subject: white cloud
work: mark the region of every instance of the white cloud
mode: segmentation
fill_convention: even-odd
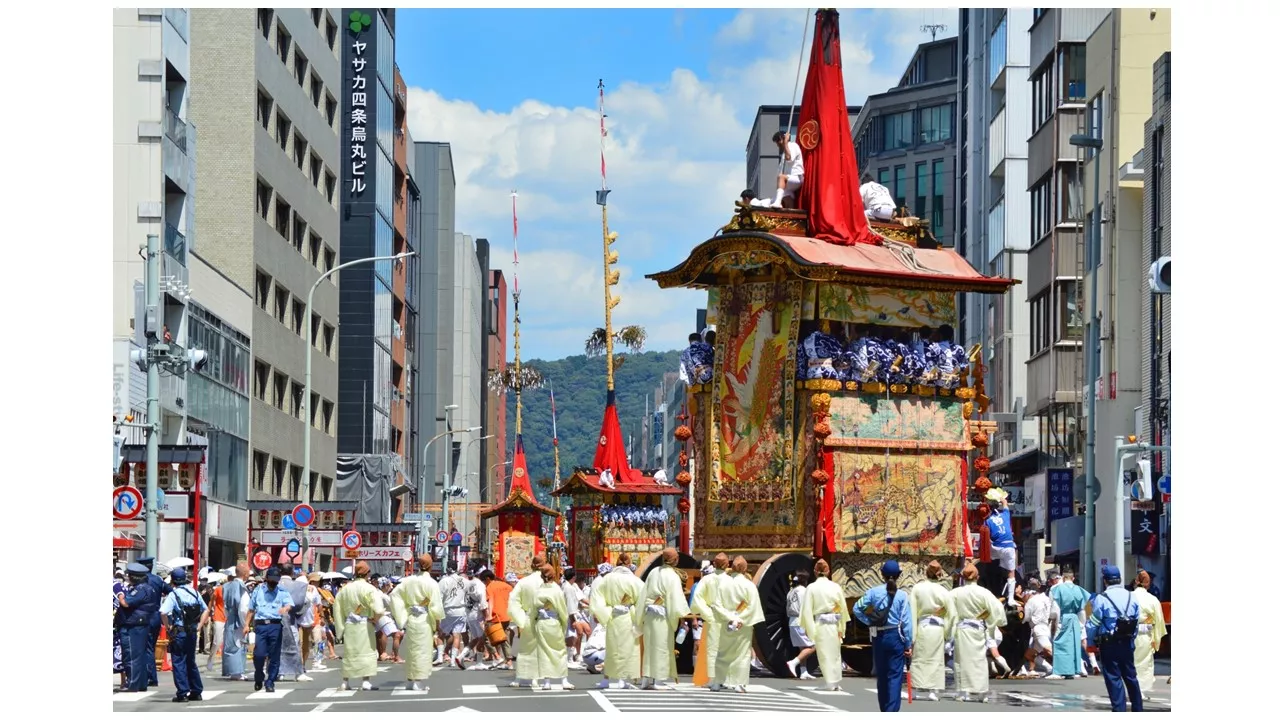
[[[619,232],[622,303],[614,313],[618,324],[642,324],[648,331],[650,349],[681,348],[706,297],[704,292],[661,290],[642,275],[670,268],[729,219],[733,202],[745,183],[745,145],[757,105],[789,103],[801,54],[807,60],[811,38],[801,50],[804,10],[742,10],[716,35],[709,78],[677,67],[663,84],[643,85],[623,79],[606,89],[607,134],[605,151],[611,195],[609,201],[610,229]],[[450,142],[457,185],[456,230],[491,240],[494,266],[510,270],[510,191],[519,190],[523,348],[526,357],[556,358],[579,353],[590,330],[603,324],[601,223],[593,192],[600,187],[600,123],[594,106],[556,107],[528,98],[507,112],[486,111],[465,100],[444,98],[434,91],[415,87],[408,90],[409,126],[414,139]],[[842,12],[842,47],[848,103],[860,104],[867,94],[892,88],[915,47],[902,42],[922,21],[919,9]],[[878,57],[871,48],[873,38],[891,57]]]

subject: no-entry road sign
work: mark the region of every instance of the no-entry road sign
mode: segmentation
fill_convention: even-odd
[[[355,531],[348,531],[343,535],[342,544],[344,548],[350,551],[356,551],[361,547],[362,541],[359,533]]]

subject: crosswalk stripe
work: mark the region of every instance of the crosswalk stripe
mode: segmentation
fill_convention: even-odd
[[[275,692],[269,693],[264,690],[254,692],[246,696],[248,700],[268,700],[277,699],[289,694],[294,690],[290,689],[283,689],[277,688]]]
[[[213,690],[211,691],[203,691],[201,694],[203,700],[211,700],[226,692],[225,690]]]
[[[351,697],[355,695],[357,691],[355,690],[342,690],[338,688],[327,688],[320,691],[317,695],[318,698]]]
[[[156,694],[156,691],[144,691],[146,692],[126,693],[117,693],[113,695],[113,702],[138,702],[146,698]]]
[[[462,693],[465,695],[492,694],[498,694],[499,691],[496,685],[462,685]]]

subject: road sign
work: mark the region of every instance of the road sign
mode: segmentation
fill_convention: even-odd
[[[256,530],[252,532],[255,543],[267,546],[285,545],[289,540],[299,536],[300,531],[272,530]],[[343,530],[310,530],[310,547],[323,548],[333,548],[341,546]]]
[[[282,527],[287,530],[293,530],[298,527],[292,515],[293,514],[288,514],[283,517],[282,522]]]
[[[375,560],[408,561],[412,559],[412,552],[409,548],[403,547],[362,547],[357,551],[359,560]]]
[[[1158,480],[1158,488],[1160,492],[1166,495],[1171,494],[1171,484],[1170,475],[1165,474]]]
[[[260,551],[254,554],[253,563],[254,567],[259,570],[265,570],[270,567],[272,562],[270,553],[264,551]]]
[[[308,527],[315,521],[315,514],[314,509],[309,505],[304,503],[296,506],[290,516],[293,523],[302,528]]]
[[[442,529],[436,533],[435,538],[437,542],[442,544],[447,542],[449,539],[449,533]]]
[[[143,499],[141,493],[134,486],[123,486],[113,490],[113,514],[116,519],[129,520],[135,518],[141,513],[143,506]]]
[[[290,539],[286,545],[286,553],[295,557],[301,552],[301,546],[299,540],[295,539]]]
[[[1133,501],[1143,501],[1143,488],[1139,482],[1134,482],[1131,486],[1130,494]]]
[[[461,545],[463,538],[461,532],[454,532],[449,539],[449,544],[454,545]]]
[[[356,551],[361,547],[362,541],[359,533],[355,531],[346,531],[342,537],[342,546],[349,551]]]

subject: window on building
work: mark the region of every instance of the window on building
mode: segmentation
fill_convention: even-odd
[[[1033,23],[1038,21],[1047,13],[1050,8],[1033,8]]]
[[[303,407],[304,389],[302,384],[290,381],[290,413],[294,418],[302,419],[303,411]]]
[[[313,428],[320,429],[317,419],[319,416],[321,407],[319,394],[315,392],[311,392],[311,402],[309,423]]]
[[[907,176],[907,169],[906,165],[894,166],[893,184],[891,190],[896,204],[900,207],[905,205],[908,191]]]
[[[328,272],[333,269],[335,260],[335,251],[330,248],[326,244],[324,251],[324,260],[322,272]],[[338,273],[328,275],[329,283],[336,284],[335,278]]]
[[[315,152],[311,152],[309,158],[310,178],[314,187],[320,190],[322,189],[323,169],[323,161]]]
[[[272,463],[273,467],[272,482],[272,494],[282,498],[284,494],[284,486],[287,470],[287,461],[273,458]]]
[[[276,38],[277,53],[280,58],[281,62],[288,66],[288,61],[292,40],[291,36],[282,23],[277,23]]]
[[[302,337],[304,334],[304,324],[306,311],[305,304],[300,300],[295,297],[292,301],[292,327],[295,333]]]
[[[952,120],[954,108],[954,103],[946,103],[946,104],[920,109],[920,124],[919,139],[922,144],[944,142],[952,139]]]
[[[334,405],[332,401],[326,400],[322,400],[322,430],[327,434],[332,435],[333,417]]]
[[[284,325],[287,321],[287,316],[289,304],[290,293],[284,286],[277,282],[274,287],[274,317]]]
[[[1061,98],[1064,103],[1082,103],[1085,99],[1086,60],[1085,55],[1086,46],[1082,44],[1071,44],[1059,50],[1059,60],[1062,81]]]
[[[286,406],[288,377],[278,371],[272,370],[272,405],[283,412]]]
[[[264,220],[268,220],[273,188],[259,179],[257,183],[256,204],[258,213]]]
[[[334,346],[335,327],[326,323],[323,330],[323,351],[326,356],[332,358]]]
[[[299,49],[295,49],[294,56],[294,74],[299,86],[305,89],[308,76],[309,61],[303,53]]]
[[[1100,93],[1087,103],[1086,112],[1087,134],[1091,137],[1105,140],[1104,136],[1106,119],[1104,94]],[[1099,151],[1094,148],[1084,148],[1086,160],[1092,159]]]
[[[1084,319],[1078,292],[1078,283],[1074,280],[1066,280],[1058,284],[1060,316],[1055,334],[1057,340],[1082,340],[1084,331]]]
[[[1031,300],[1031,354],[1035,355],[1048,347],[1050,342],[1050,295],[1047,291]]]
[[[261,90],[258,91],[257,113],[257,121],[265,131],[269,131],[273,105],[273,101],[272,97]]]
[[[878,171],[877,182],[888,189],[892,192],[891,171],[889,168],[883,168]]]
[[[320,485],[323,495],[323,500],[328,501],[332,500],[332,490],[333,480],[332,478],[321,476]]]
[[[1056,105],[1054,87],[1054,66],[1050,63],[1032,77],[1032,129],[1033,133],[1039,130],[1053,115],[1056,110]]]
[[[1033,246],[1047,235],[1052,227],[1053,217],[1051,192],[1052,188],[1051,183],[1052,178],[1050,175],[1031,189],[1031,236],[1030,241]]]
[[[308,143],[304,137],[299,133],[295,131],[293,135],[293,154],[297,168],[301,171],[305,173],[306,162],[308,153]]]
[[[326,18],[325,25],[325,33],[328,46],[331,51],[335,49],[338,28],[336,23],[330,18]]]
[[[321,258],[321,238],[312,231],[309,235],[309,250],[308,259],[314,267],[320,267]]]
[[[934,160],[933,165],[933,200],[931,224],[931,229],[936,237],[940,237],[944,230],[945,200],[945,189],[947,185],[945,175],[945,160]]]
[[[898,113],[884,115],[879,118],[881,133],[880,151],[888,151],[909,148],[913,146],[913,111],[906,111]]]
[[[276,114],[276,129],[275,136],[281,150],[287,152],[291,126],[291,121],[284,113],[277,109]]]
[[[323,83],[320,77],[313,72],[310,77],[310,96],[314,105],[318,110],[322,107],[323,87]]]
[[[910,208],[913,214],[917,217],[922,217],[927,211],[927,205],[929,194],[929,185],[930,173],[928,163],[923,162],[915,164],[915,178],[916,182],[915,191],[915,204]]]
[[[254,488],[260,491],[264,491],[266,482],[266,478],[268,463],[268,457],[264,452],[253,451],[253,480]]]
[[[268,365],[262,361],[254,360],[253,394],[255,398],[262,401],[266,401],[269,376],[270,370]]]
[[[275,202],[275,228],[282,237],[288,241],[290,237],[290,225],[293,213],[290,205],[277,195]]]
[[[336,122],[337,102],[332,95],[326,92],[325,101],[325,116],[329,124],[332,128],[336,128]]]
[[[292,244],[295,250],[300,254],[304,254],[305,241],[307,230],[307,224],[297,212],[293,213],[292,238]]]
[[[1085,214],[1084,230],[1086,234],[1085,241],[1087,245],[1087,252],[1085,260],[1086,269],[1093,270],[1099,268],[1101,257],[1101,230],[1094,225],[1099,215],[1096,205]]]
[[[336,177],[332,172],[326,171],[325,176],[325,188],[324,190],[327,201],[333,205],[336,187]]]
[[[313,24],[319,29],[321,25],[322,9],[320,8],[312,8],[311,13]]]
[[[258,269],[255,279],[255,302],[259,308],[265,311],[268,309],[270,291],[272,280],[271,276]]]
[[[1082,198],[1082,186],[1078,164],[1069,164],[1062,166],[1062,171],[1059,176],[1060,181],[1057,223],[1070,223],[1079,222],[1082,218],[1083,209]]]
[[[258,29],[264,39],[270,41],[270,35],[273,24],[274,11],[271,9],[259,8],[257,22]]]
[[[310,318],[311,332],[311,343],[313,348],[319,349],[321,346],[321,318],[319,314],[313,311]]]

